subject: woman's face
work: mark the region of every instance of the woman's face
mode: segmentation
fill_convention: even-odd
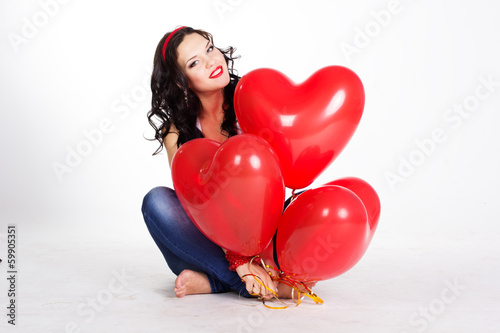
[[[181,69],[187,77],[189,82],[189,88],[198,94],[208,93],[222,89],[229,83],[230,79],[226,62],[222,53],[216,48],[206,39],[197,33],[193,33],[185,36],[183,40],[177,48],[178,55],[177,62]]]

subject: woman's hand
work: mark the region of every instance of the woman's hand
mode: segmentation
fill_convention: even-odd
[[[271,277],[267,271],[255,262],[250,263],[246,263],[236,268],[236,272],[242,279],[246,284],[246,288],[249,293],[263,297],[265,299],[269,299],[274,296],[271,290],[278,294],[277,282],[273,281]],[[261,283],[258,282],[259,277]]]

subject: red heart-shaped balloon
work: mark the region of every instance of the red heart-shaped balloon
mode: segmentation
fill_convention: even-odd
[[[276,230],[283,209],[285,190],[279,159],[268,143],[255,135],[241,134],[228,139],[222,144],[206,139],[195,139],[187,142],[178,149],[172,161],[172,177],[175,190],[181,203],[195,225],[213,242],[226,249],[247,256],[259,254],[269,244]]]
[[[278,155],[282,164],[285,186],[294,189],[303,188],[311,184],[318,175],[338,156],[352,136],[360,120],[364,106],[364,90],[360,78],[352,71],[342,66],[330,66],[321,69],[300,85],[296,85],[278,71],[271,69],[257,69],[243,76],[236,87],[234,98],[235,110],[239,124],[243,132],[255,134],[269,142]]]
[[[381,211],[381,205],[379,197],[377,193],[373,187],[367,182],[362,179],[355,177],[346,177],[344,178],[338,179],[325,184],[325,186],[331,185],[335,185],[343,187],[348,189],[355,193],[360,199],[363,203],[365,207],[367,213],[370,230],[370,241],[378,225],[379,220]]]
[[[280,268],[287,275],[297,280],[306,281],[317,281],[332,278],[339,275],[353,267],[367,250],[378,224],[381,208],[379,197],[373,187],[364,180],[354,177],[346,177],[326,184],[316,189],[306,191],[299,195],[286,209],[280,221],[277,233],[276,254]],[[275,266],[273,246],[271,245],[260,256],[267,262]]]
[[[366,210],[364,204],[355,193],[344,187],[333,185],[329,185],[306,191],[299,195],[286,209],[279,224],[276,241],[276,253],[281,270],[287,275],[299,281],[314,281],[325,280],[340,275],[355,265],[363,255],[371,239],[371,234]]]

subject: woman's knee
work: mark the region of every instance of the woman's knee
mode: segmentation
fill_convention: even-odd
[[[163,235],[170,234],[175,234],[181,231],[186,232],[192,232],[191,228],[195,228],[182,206],[174,190],[166,187],[156,187],[149,191],[143,199],[142,211],[145,222],[150,232],[155,233],[161,232]]]
[[[167,187],[160,186],[152,189],[146,194],[143,200],[141,210],[144,215],[154,215],[159,212],[164,211],[168,209],[172,195],[175,196],[175,192],[171,189]]]

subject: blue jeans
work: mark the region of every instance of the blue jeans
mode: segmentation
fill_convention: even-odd
[[[207,274],[212,293],[227,292],[233,290],[245,297],[250,297],[245,285],[237,273],[229,270],[229,264],[221,247],[212,242],[204,235],[199,230],[190,219],[181,205],[174,191],[166,187],[157,187],[149,191],[143,200],[142,211],[147,227],[152,237],[162,253],[169,267],[174,274],[178,275],[185,269],[201,272]]]

